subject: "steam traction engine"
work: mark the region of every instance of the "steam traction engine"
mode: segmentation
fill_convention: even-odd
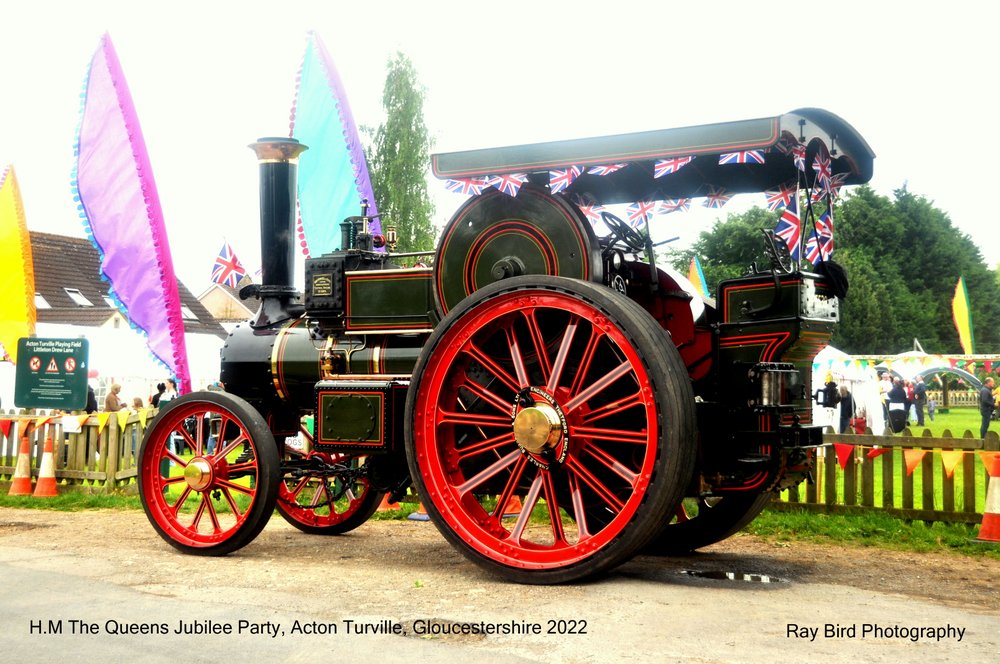
[[[769,190],[788,182],[815,189],[814,158],[829,156],[831,173],[849,185],[870,180],[874,154],[846,122],[820,109],[803,109],[778,117],[609,137],[434,155],[435,175],[455,180],[522,174],[516,196],[489,187],[469,199],[445,226],[431,268],[404,268],[369,230],[365,215],[343,221],[343,249],[306,261],[304,294],[291,286],[297,158],[307,147],[289,139],[263,139],[255,144],[261,178],[262,283],[243,290],[261,301],[255,318],[233,330],[222,352],[221,378],[226,390],[186,394],[163,408],[141,444],[139,486],[149,521],[166,541],[187,554],[222,555],[243,547],[261,531],[274,510],[305,533],[340,534],[364,524],[386,495],[397,501],[412,485],[440,532],[472,561],[510,580],[537,584],[571,581],[610,569],[640,552],[684,552],[724,539],[753,519],[775,492],[807,478],[821,429],[811,426],[810,377],[812,357],[831,335],[844,285],[832,271],[805,273],[773,236],[764,237],[768,261],[719,286],[716,300],[699,297],[683,277],[655,264],[650,236],[604,212],[608,236],[599,238],[584,213],[586,206]],[[720,154],[766,150],[764,163],[720,164]],[[574,168],[579,175],[557,194],[549,172]],[[665,160],[690,157],[672,173],[658,172]],[[606,176],[588,172],[591,166],[627,164]],[[513,518],[504,509],[515,496],[524,506]],[[314,430],[302,433],[301,421],[313,415]]]

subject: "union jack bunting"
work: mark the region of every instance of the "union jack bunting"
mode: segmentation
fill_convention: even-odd
[[[765,164],[765,159],[763,150],[748,150],[721,154],[720,153],[719,162],[720,165],[729,164]]]
[[[486,179],[482,178],[465,178],[463,179],[448,179],[445,183],[447,190],[464,195],[479,195],[487,185]]]
[[[612,174],[628,165],[624,163],[616,164],[597,166],[590,168],[587,173],[602,176]]]
[[[604,206],[599,205],[592,203],[577,202],[577,206],[580,210],[593,225],[601,221],[601,212],[605,210]]]
[[[809,238],[806,245],[806,258],[815,265],[819,262],[827,261],[832,257],[834,243],[833,240],[833,221],[828,209],[816,222],[816,226]]]
[[[839,191],[844,185],[849,174],[845,172],[833,175],[830,179],[829,192],[832,196],[836,197],[839,196]]]
[[[555,170],[549,171],[549,180],[550,192],[554,194],[566,189],[577,177],[583,173],[583,169],[579,166],[572,166],[567,169]]]
[[[787,155],[791,153],[793,148],[797,145],[800,145],[797,139],[792,135],[786,131],[784,131],[774,147],[782,154]]]
[[[783,239],[788,247],[791,258],[796,261],[801,260],[801,223],[798,212],[798,204],[797,200],[794,196],[787,206],[786,206],[775,228],[775,235]]]
[[[798,170],[804,173],[806,168],[805,164],[806,154],[806,145],[799,143],[791,147],[791,152],[794,164]]]
[[[796,183],[793,181],[781,185],[775,190],[768,190],[764,192],[766,199],[767,208],[771,211],[776,211],[787,206],[796,193]]]
[[[495,187],[500,191],[511,196],[516,196],[523,183],[527,181],[528,177],[526,174],[514,173],[516,174],[510,174],[494,176],[488,180],[487,185]]]
[[[675,173],[685,166],[693,161],[694,156],[689,156],[678,158],[657,160],[654,164],[654,178],[658,178],[666,175]]]
[[[703,206],[709,208],[721,208],[734,196],[728,193],[722,188],[717,188],[709,184],[709,192],[706,196]]]
[[[215,263],[211,278],[213,282],[225,285],[231,288],[235,288],[239,282],[247,273],[233,251],[232,246],[227,242],[225,242]]]
[[[668,199],[661,201],[657,211],[658,214],[667,214],[680,211],[682,212],[690,210],[691,199],[687,198],[681,198],[679,199]]]
[[[653,201],[640,201],[632,203],[627,206],[627,220],[631,226],[636,227],[644,221],[647,216],[654,214],[656,203]]]

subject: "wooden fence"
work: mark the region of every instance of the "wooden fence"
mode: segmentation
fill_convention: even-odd
[[[4,434],[0,439],[0,480],[5,488],[13,477],[21,445],[20,440],[29,423],[34,423],[28,434],[32,477],[37,478],[46,439],[52,437],[56,481],[60,491],[67,490],[97,493],[108,493],[118,491],[135,492],[137,453],[147,425],[156,413],[154,408],[138,413],[130,413],[121,423],[115,414],[73,415],[60,415],[0,413],[0,420],[4,421]]]
[[[989,477],[978,455],[979,451],[1000,451],[1000,436],[991,431],[985,439],[974,438],[971,432],[955,438],[947,431],[943,437],[913,436],[906,429],[901,436],[825,434],[826,445],[818,451],[813,481],[785,491],[771,504],[774,509],[802,508],[826,512],[882,511],[902,518],[951,522],[980,523]],[[55,474],[59,490],[101,493],[136,491],[136,455],[146,427],[157,411],[149,409],[143,413],[132,413],[120,423],[116,415],[53,416],[29,433],[32,475],[37,477],[46,438],[53,438]],[[45,420],[46,415],[0,414],[0,419],[12,422],[5,436],[0,437],[0,490],[6,491],[15,470],[22,432],[28,422]],[[963,452],[951,478],[946,474],[941,451]],[[915,449],[926,452],[912,473],[907,472],[905,457]],[[854,446],[842,469],[835,450],[837,444]],[[868,455],[872,450],[890,450],[871,459]]]
[[[894,436],[855,435],[826,433],[823,439],[830,444],[820,449],[813,483],[805,483],[784,492],[772,505],[776,509],[795,507],[825,512],[853,512],[878,510],[901,518],[948,522],[981,523],[989,476],[979,456],[980,451],[1000,451],[1000,435],[989,431],[986,439],[975,438],[969,430],[961,437],[954,437],[947,430],[942,437],[913,436],[907,428],[902,434]],[[853,446],[842,468],[834,445]],[[906,456],[914,457],[914,451],[924,451],[911,474],[907,469]],[[945,456],[951,456],[956,463],[950,478],[945,470]]]

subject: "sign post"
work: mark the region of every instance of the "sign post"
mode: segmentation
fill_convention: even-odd
[[[89,341],[83,338],[69,339],[46,339],[30,337],[18,339],[18,357],[15,379],[15,405],[20,408],[41,408],[67,410],[79,410],[85,408],[87,399],[87,379],[89,356]]]

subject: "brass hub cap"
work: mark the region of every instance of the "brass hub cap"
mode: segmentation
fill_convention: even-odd
[[[213,479],[212,465],[205,459],[198,458],[191,461],[184,469],[184,478],[190,488],[196,491],[204,491],[212,485]]]
[[[530,407],[520,410],[514,419],[513,428],[516,442],[527,451],[533,454],[540,454],[546,449],[552,449],[558,444],[563,432],[561,419],[555,409],[547,403],[541,402]]]

